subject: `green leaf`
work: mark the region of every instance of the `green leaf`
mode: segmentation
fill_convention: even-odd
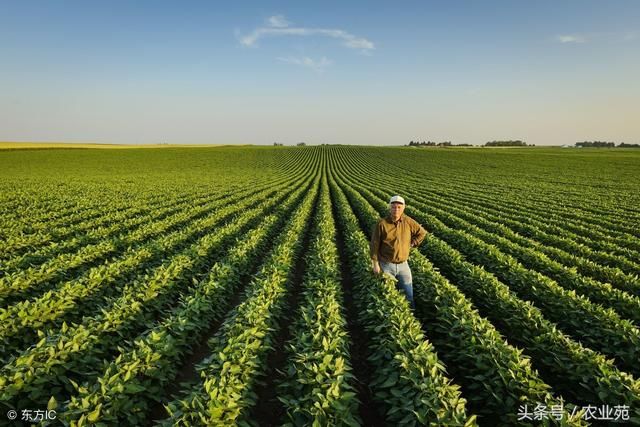
[[[398,379],[398,374],[395,370],[380,387],[383,388],[387,388],[392,386],[396,384]]]
[[[98,404],[95,410],[88,414],[87,419],[90,422],[95,423],[99,419],[102,403],[101,403],[99,404]]]
[[[58,404],[54,396],[51,396],[51,397],[48,402],[47,407],[48,410],[54,410],[57,408]]]

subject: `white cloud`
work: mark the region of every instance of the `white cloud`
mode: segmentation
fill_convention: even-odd
[[[270,27],[279,28],[284,28],[289,26],[290,24],[284,17],[283,15],[275,15],[268,18],[267,22]]]
[[[278,57],[277,59],[283,62],[300,66],[310,68],[317,72],[322,73],[326,67],[332,64],[332,61],[323,56],[320,60],[313,60],[312,58],[306,57],[296,58],[298,57]]]
[[[599,43],[626,42],[637,40],[640,36],[640,32],[636,30],[629,30],[627,31],[592,32],[577,34],[567,34],[554,36],[555,41],[565,44],[592,43],[601,42]]]
[[[319,35],[342,40],[342,44],[346,47],[353,49],[358,49],[365,54],[376,48],[373,43],[365,38],[359,37],[340,29],[313,28],[297,27],[291,27],[289,22],[281,15],[276,15],[266,19],[270,27],[261,27],[257,28],[247,35],[240,37],[240,42],[244,45],[250,47],[256,46],[257,41],[266,36],[308,36]]]
[[[560,35],[556,37],[556,40],[560,42],[561,43],[582,43],[586,42],[586,38],[584,36],[578,35]]]

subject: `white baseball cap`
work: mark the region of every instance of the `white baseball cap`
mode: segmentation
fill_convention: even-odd
[[[405,205],[405,201],[404,198],[398,195],[396,195],[390,198],[389,204],[391,204],[395,202],[400,203],[404,205]]]

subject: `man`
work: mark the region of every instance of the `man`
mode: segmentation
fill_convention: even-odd
[[[427,233],[425,229],[413,219],[404,215],[405,201],[401,196],[395,195],[389,200],[389,213],[387,217],[379,220],[373,230],[370,248],[373,272],[377,274],[386,273],[397,279],[398,288],[403,291],[412,309],[416,308],[413,299],[412,274],[407,262],[411,247],[416,247],[422,242]]]

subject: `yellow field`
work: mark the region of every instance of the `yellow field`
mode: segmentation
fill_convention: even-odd
[[[4,142],[0,141],[0,150],[7,149],[36,149],[59,148],[80,148],[119,149],[142,148],[184,147],[199,147],[222,146],[219,144],[204,144],[200,145],[194,144],[115,144],[93,143],[80,143],[58,142]]]

